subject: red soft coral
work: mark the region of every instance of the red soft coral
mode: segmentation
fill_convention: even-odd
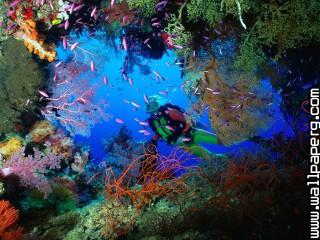
[[[4,240],[18,240],[22,239],[22,228],[20,227],[16,227],[16,222],[18,221],[19,215],[19,211],[10,205],[9,201],[1,200],[0,203],[0,238]]]
[[[33,12],[32,7],[28,7],[30,8],[25,9],[23,15],[24,20],[31,20],[33,16]]]

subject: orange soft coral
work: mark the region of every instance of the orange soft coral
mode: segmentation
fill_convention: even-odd
[[[24,41],[25,46],[28,48],[29,52],[33,53],[37,55],[42,59],[46,59],[50,62],[54,61],[56,57],[56,53],[54,49],[54,45],[50,45],[50,46],[44,43],[44,38],[38,34],[37,30],[36,29],[36,23],[32,20],[27,20],[19,24],[20,28],[24,33],[22,37]]]
[[[10,205],[9,201],[1,200],[0,203],[0,238],[4,240],[18,240],[22,239],[22,228],[16,226],[16,222],[18,221],[19,215],[19,211]]]

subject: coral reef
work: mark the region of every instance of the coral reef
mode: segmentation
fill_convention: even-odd
[[[207,21],[210,25],[214,25],[220,21],[222,17],[222,13],[221,13],[219,8],[219,4],[217,1],[199,0],[192,0],[186,5],[188,16],[189,21],[196,21],[202,18],[203,19]]]
[[[182,10],[184,6],[182,6],[179,12],[179,15],[177,16],[173,14],[168,21],[168,25],[165,27],[164,31],[171,36],[172,42],[173,42],[173,46],[176,50],[176,52],[179,56],[186,57],[191,54],[191,50],[189,46],[192,37],[191,33],[186,30],[184,26],[181,22],[182,15]]]
[[[304,222],[308,213],[305,180],[309,139],[305,136],[309,126],[309,90],[319,82],[319,56],[313,52],[319,47],[320,33],[320,3],[316,0],[251,1],[247,0],[107,0],[0,0],[0,240],[37,239],[41,240],[166,239],[247,239],[305,239],[308,229]],[[227,149],[223,159],[210,154],[210,160],[194,158],[185,148],[173,149],[154,138],[146,143],[140,142],[136,138],[150,135],[147,122],[139,121],[147,116],[141,104],[143,100],[147,105],[156,92],[168,96],[168,100],[190,111],[185,112],[191,123],[204,121],[202,128],[209,129],[208,122],[224,146],[212,146],[213,151]],[[114,135],[104,141],[105,154],[100,157],[99,146],[87,147],[82,141],[94,145],[100,134],[90,137],[93,127],[110,119],[109,110],[116,112],[118,119],[107,124],[104,130]],[[283,133],[269,137],[268,126],[276,131],[278,117],[288,130],[289,138]],[[131,104],[134,108],[130,115],[125,111]],[[186,79],[181,86],[179,72]],[[122,99],[129,104],[122,108]],[[110,109],[107,100],[114,101]],[[183,89],[187,96],[178,94]],[[171,119],[167,119],[169,131]],[[129,130],[132,126],[141,128]]]
[[[80,214],[77,212],[69,212],[51,219],[42,226],[36,229],[35,230],[33,234],[30,236],[34,236],[36,239],[45,240],[45,239],[56,240],[67,239],[66,234],[75,227],[79,220]]]
[[[88,150],[83,148],[83,149],[80,150],[80,152],[76,152],[74,155],[74,160],[72,164],[71,165],[71,169],[78,174],[80,174],[84,172],[85,171],[85,167],[87,164],[89,160],[89,152]]]
[[[109,6],[105,9],[106,19],[109,23],[114,23],[112,22],[116,21],[121,25],[125,26],[128,25],[133,21],[135,17],[135,13],[129,9],[128,3],[124,1],[122,3],[116,4],[112,6]]]
[[[39,33],[36,25],[40,22],[43,23],[45,22],[51,26],[51,22],[50,17],[53,13],[54,7],[53,0],[50,7],[47,3],[45,8],[43,3],[41,8],[40,5],[32,1],[20,1],[16,2],[14,1],[10,3],[10,10],[8,10],[7,14],[9,17],[9,21],[6,22],[8,34],[15,36],[18,39],[22,39],[29,52],[38,55],[41,59],[45,59],[50,62],[55,60],[56,55],[54,43],[50,44],[45,43],[46,38],[45,35]],[[45,15],[41,15],[40,11],[46,9],[52,11],[47,11]],[[34,14],[33,9],[38,8],[38,14]]]
[[[1,181],[0,183],[0,196],[5,193],[5,187],[3,183]]]
[[[54,133],[55,134],[50,135],[48,139],[46,140],[45,145],[46,146],[48,151],[53,153],[57,155],[62,155],[65,160],[71,159],[73,154],[74,146],[74,141],[71,137],[66,135],[63,130],[59,129],[56,129]]]
[[[13,39],[9,39],[3,43],[3,48],[2,55],[0,55],[0,101],[1,105],[0,112],[0,132],[10,132],[14,130],[18,124],[22,124],[21,120],[19,119],[22,113],[26,111],[32,111],[37,100],[36,91],[42,85],[43,75],[42,71],[38,65],[28,53],[21,43]]]
[[[65,240],[86,239],[117,239],[120,237],[125,237],[128,233],[128,232],[133,230],[138,214],[137,210],[130,206],[125,206],[116,201],[107,201],[103,203],[98,202],[94,202],[85,208],[80,211],[81,217],[79,222],[75,228],[67,234]]]

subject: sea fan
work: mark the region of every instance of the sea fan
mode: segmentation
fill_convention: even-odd
[[[92,85],[89,79],[94,78],[93,74],[89,72],[89,67],[79,62],[71,62],[69,63],[65,63],[55,68],[55,75],[56,81],[52,87],[52,94],[51,98],[47,98],[49,102],[43,111],[43,115],[51,122],[58,122],[68,130],[72,134],[77,134],[85,136],[89,136],[91,132],[92,127],[101,120],[107,120],[111,117],[104,111],[108,105],[106,102],[97,102],[95,98],[95,93],[97,89],[97,85]]]
[[[217,65],[215,61],[212,61],[208,66],[205,73],[206,85],[204,88],[203,100],[209,107],[209,111],[212,127],[216,132],[220,140],[226,145],[228,145],[239,142],[259,134],[262,130],[266,130],[270,125],[273,119],[272,115],[276,99],[272,93],[272,89],[268,88],[262,82],[258,82],[255,76],[238,72],[238,74],[230,72],[227,76],[224,72],[218,71]]]

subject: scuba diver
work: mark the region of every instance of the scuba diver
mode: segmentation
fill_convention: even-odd
[[[170,145],[176,145],[184,149],[198,157],[208,160],[215,156],[219,156],[221,154],[214,154],[209,151],[200,145],[200,143],[221,144],[219,140],[216,135],[205,130],[193,127],[191,123],[186,120],[185,113],[181,108],[175,105],[169,103],[165,103],[164,99],[157,95],[149,97],[149,104],[147,104],[146,111],[152,115],[148,120],[149,125],[155,134],[151,140],[147,144],[147,146],[151,144],[156,146],[159,139],[166,141]]]
[[[158,152],[157,151],[157,144],[160,139],[166,141],[169,145],[178,146],[200,158],[207,160],[211,160],[215,157],[225,157],[225,154],[216,154],[212,153],[199,144],[202,143],[221,144],[216,135],[202,129],[196,128],[186,119],[185,112],[178,106],[168,103],[162,98],[156,95],[150,97],[146,108],[146,112],[152,114],[148,120],[149,125],[155,134],[145,145],[145,158],[141,159],[139,175],[137,182],[140,183],[145,181],[145,177],[156,169],[157,165]]]

